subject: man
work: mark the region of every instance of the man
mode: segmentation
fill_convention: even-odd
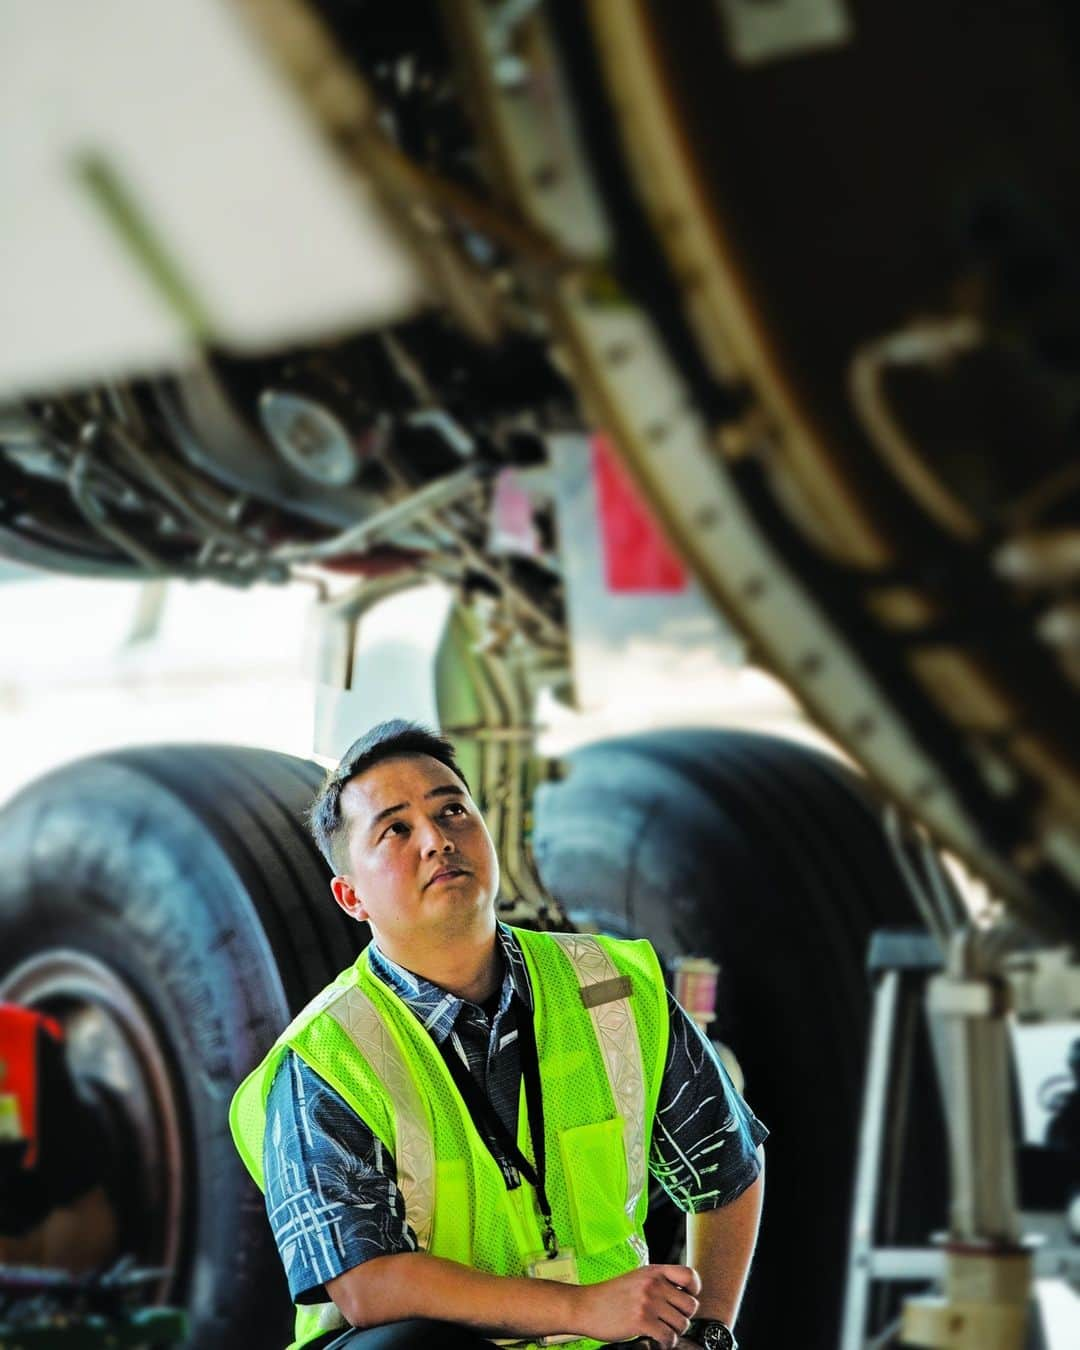
[[[406,1350],[407,1346],[474,1350],[492,1343],[614,1345],[644,1337],[661,1347],[727,1347],[754,1245],[761,1204],[764,1130],[734,1090],[711,1047],[665,990],[657,959],[647,943],[511,930],[494,918],[499,870],[492,842],[447,741],[413,724],[393,720],[356,741],[324,783],[311,811],[312,829],[334,872],[331,891],[344,912],[370,926],[372,941],[360,958],[299,1015],[236,1094],[230,1119],[240,1153],[261,1186],[297,1308],[296,1341],[320,1350]],[[688,1265],[649,1265],[642,1227],[649,1200],[645,1165],[687,1214]]]

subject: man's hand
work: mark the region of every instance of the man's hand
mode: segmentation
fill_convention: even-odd
[[[662,1350],[675,1350],[697,1311],[701,1283],[696,1271],[689,1267],[677,1265],[649,1265],[601,1283],[575,1288],[577,1315],[573,1329],[596,1340],[614,1342],[646,1337]]]

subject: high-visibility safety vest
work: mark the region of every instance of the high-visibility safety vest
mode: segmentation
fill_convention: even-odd
[[[544,1109],[548,1197],[559,1247],[575,1249],[581,1284],[593,1284],[628,1272],[649,1260],[642,1230],[648,1205],[647,1162],[669,1031],[664,979],[651,945],[580,934],[548,934],[514,929],[530,975]],[[439,1049],[409,1008],[371,971],[366,951],[294,1019],[259,1066],[240,1084],[229,1112],[233,1136],[244,1163],[262,1190],[266,1099],[283,1054],[290,1047],[342,1096],[393,1154],[407,1218],[421,1250],[499,1276],[520,1276],[543,1249],[541,1220],[534,1190],[527,1182],[511,1190],[473,1123]],[[333,1302],[298,1306],[292,1350],[345,1323]],[[519,1099],[518,1145],[530,1162],[534,1161],[523,1090]],[[569,1342],[577,1350],[601,1344],[593,1339]],[[516,1341],[511,1344],[534,1346],[542,1341]]]

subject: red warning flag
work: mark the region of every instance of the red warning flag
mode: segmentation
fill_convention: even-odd
[[[636,486],[623,467],[606,436],[598,433],[592,439],[593,467],[599,513],[607,588],[614,593],[680,593],[689,584],[686,569],[665,538]]]

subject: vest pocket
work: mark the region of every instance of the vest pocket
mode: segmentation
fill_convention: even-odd
[[[634,1232],[634,1227],[625,1211],[627,1195],[627,1174],[624,1141],[624,1119],[620,1116],[608,1120],[576,1127],[560,1132],[560,1149],[575,1238],[579,1251],[585,1255],[597,1254],[623,1241]]]
[[[431,1246],[432,1255],[470,1265],[472,1256],[468,1173],[466,1159],[436,1159],[435,1196]]]

